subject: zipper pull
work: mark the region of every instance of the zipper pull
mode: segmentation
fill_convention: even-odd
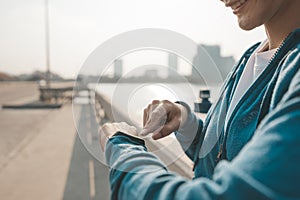
[[[219,162],[222,158],[223,150],[222,146],[223,147],[222,143],[220,146],[220,149],[217,156],[216,162]]]

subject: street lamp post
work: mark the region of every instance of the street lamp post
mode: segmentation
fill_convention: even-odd
[[[45,42],[46,64],[46,86],[49,87],[50,87],[50,69],[50,50],[49,33],[49,9],[48,0],[45,0]]]

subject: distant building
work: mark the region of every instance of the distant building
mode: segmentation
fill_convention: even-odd
[[[123,73],[123,61],[120,59],[118,59],[114,61],[114,78],[117,78],[118,79],[122,77]]]
[[[173,53],[169,53],[168,58],[168,77],[173,77],[175,76],[178,69],[178,59],[177,55]]]
[[[233,66],[235,62],[234,58],[231,56],[225,57],[221,56],[221,53],[220,46],[216,45],[202,45],[207,52],[211,57],[219,69],[223,79],[226,78],[227,74],[229,73]]]
[[[193,60],[193,64],[192,73],[190,78],[194,81],[199,79],[214,79],[215,74],[208,75],[211,77],[202,77],[203,74],[201,74],[205,69],[206,68],[211,67],[215,67],[212,62],[212,59],[218,69],[223,80],[225,79],[228,73],[229,73],[235,62],[234,58],[232,56],[226,57],[221,56],[221,51],[220,46],[216,45],[199,45],[197,50],[197,54],[195,56]],[[206,55],[209,54],[210,58]]]

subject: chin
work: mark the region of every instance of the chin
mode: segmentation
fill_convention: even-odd
[[[239,24],[239,26],[242,30],[249,31],[255,29],[253,28],[257,28],[256,27],[244,25],[243,24]]]
[[[259,24],[253,23],[248,20],[240,20],[239,18],[238,23],[240,28],[246,31],[252,30],[261,25],[262,24]]]

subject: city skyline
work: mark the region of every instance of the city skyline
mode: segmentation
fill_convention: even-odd
[[[192,65],[188,63],[184,63],[181,57],[173,53],[162,52],[162,57],[164,56],[167,62],[165,65],[153,64],[152,67],[149,64],[137,66],[137,68],[130,71],[126,76],[128,76],[127,78],[139,76],[147,76],[158,77],[167,79],[169,78],[171,79],[179,75],[183,75],[193,77],[196,79],[200,78],[199,76],[203,68],[208,67],[213,67],[212,64],[217,67],[223,80],[225,79],[230,71],[235,62],[233,56],[221,56],[221,47],[218,45],[205,45],[199,44],[197,52],[194,56]],[[107,73],[107,75],[111,74],[114,78],[118,79],[124,75],[124,68],[125,68],[123,59],[119,58],[114,61],[112,65],[113,70],[108,68],[106,71],[113,72],[113,76],[111,73]],[[148,56],[151,52],[158,52],[151,50],[146,50]],[[213,79],[215,75],[213,73],[211,77],[207,77],[205,78]],[[202,51],[204,50],[207,54],[207,55]],[[156,58],[155,61],[160,60]],[[213,59],[214,63],[211,62]],[[145,68],[144,70],[140,68]],[[142,55],[138,55],[137,57]]]

